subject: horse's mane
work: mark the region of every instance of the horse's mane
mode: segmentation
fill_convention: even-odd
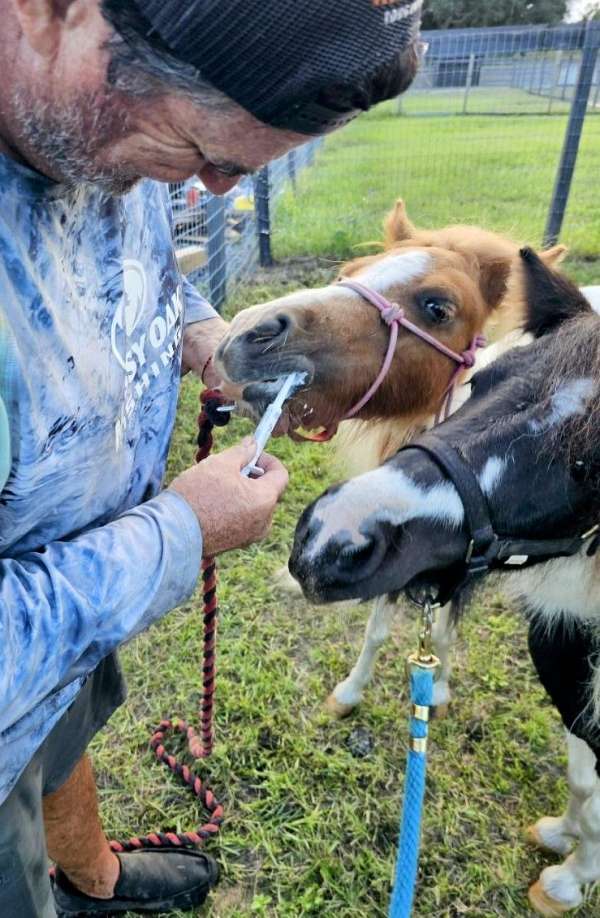
[[[594,394],[585,413],[573,417],[556,429],[555,444],[563,455],[566,453],[570,462],[578,460],[584,462],[588,468],[588,472],[596,481],[600,491],[600,316],[592,312],[565,322],[552,334],[554,340],[548,354],[548,373],[544,381],[543,397],[552,397],[566,381],[575,377],[592,379],[594,386]],[[548,340],[545,335],[539,343]]]

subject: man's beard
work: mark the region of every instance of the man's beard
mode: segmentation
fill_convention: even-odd
[[[17,91],[13,96],[12,107],[21,146],[31,159],[31,164],[43,171],[47,168],[51,176],[67,187],[74,187],[84,184],[92,184],[113,195],[125,194],[142,178],[125,167],[107,166],[99,162],[98,152],[110,142],[106,139],[113,133],[113,140],[127,132],[122,112],[117,126],[114,110],[106,96],[90,94],[80,96],[70,104],[59,107],[38,99],[27,98]]]

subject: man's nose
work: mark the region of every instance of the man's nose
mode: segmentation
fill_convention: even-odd
[[[235,187],[241,179],[240,175],[229,176],[220,172],[209,163],[200,170],[199,175],[204,185],[209,192],[215,195],[223,195]]]

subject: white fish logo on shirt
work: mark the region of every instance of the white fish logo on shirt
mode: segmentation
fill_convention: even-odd
[[[113,352],[122,368],[127,371],[126,361],[127,341],[135,330],[142,315],[146,299],[147,285],[146,273],[141,263],[132,259],[124,259],[123,264],[123,298],[116,311],[111,328],[111,343]]]

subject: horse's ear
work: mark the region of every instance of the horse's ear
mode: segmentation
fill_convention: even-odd
[[[393,209],[386,218],[384,224],[384,240],[386,248],[392,247],[395,243],[415,237],[416,229],[407,216],[406,209],[403,199],[398,198]]]
[[[552,330],[567,320],[592,311],[588,301],[576,285],[563,275],[550,269],[544,262],[544,257],[535,253],[532,248],[524,248],[519,252],[524,266],[527,307],[527,316],[525,324],[525,330],[539,337]],[[549,252],[545,252],[546,259]]]
[[[558,244],[547,249],[543,250],[538,253],[540,259],[546,266],[551,267],[558,266],[565,258],[568,253],[568,247],[562,244]]]
[[[482,295],[486,304],[490,309],[494,309],[498,307],[506,295],[510,275],[512,266],[510,261],[505,259],[479,259],[480,275],[479,284]]]

